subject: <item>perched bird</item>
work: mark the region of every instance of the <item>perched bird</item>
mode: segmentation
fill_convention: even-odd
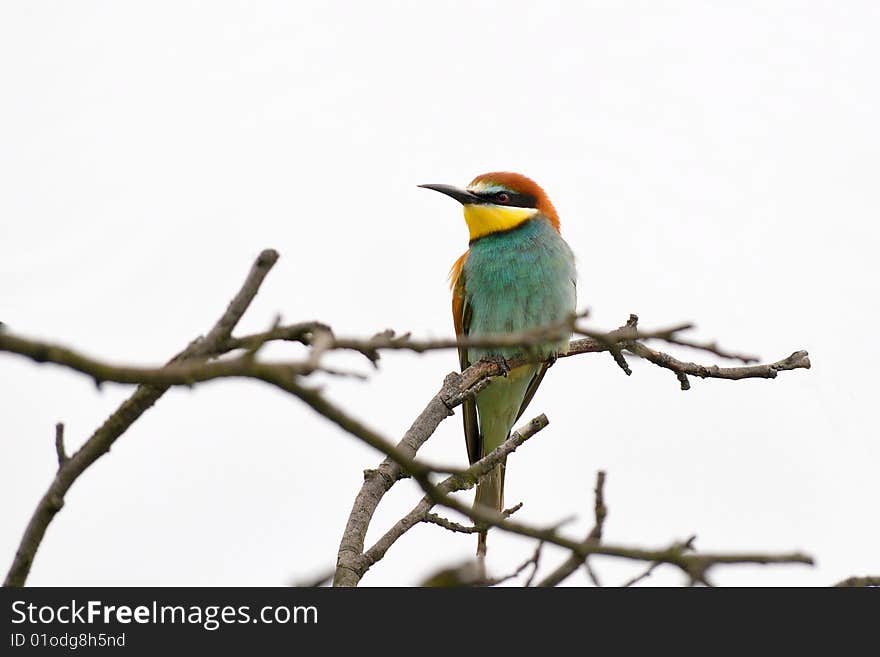
[[[572,251],[561,236],[557,212],[542,188],[524,175],[510,172],[494,172],[477,176],[465,189],[439,184],[420,185],[448,195],[462,204],[471,246],[454,264],[450,272],[454,326],[457,336],[475,336],[525,331],[567,320],[576,310],[576,271]],[[503,443],[533,397],[549,365],[544,362],[516,367],[504,377],[494,378],[488,386],[463,404],[464,430],[469,461],[474,463]],[[479,481],[474,504],[502,511],[505,464],[500,464]],[[459,348],[461,370],[483,358],[506,360],[525,355],[521,348],[476,348]],[[528,355],[550,360],[569,343],[565,340],[540,345]],[[479,536],[477,554],[486,555],[486,536],[484,531]]]

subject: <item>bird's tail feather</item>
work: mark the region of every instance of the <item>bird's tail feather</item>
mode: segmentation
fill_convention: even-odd
[[[499,512],[503,510],[503,495],[505,471],[505,463],[499,463],[491,471],[482,477],[478,483],[475,497],[474,506],[482,506],[491,510]],[[478,535],[477,556],[484,557],[486,553],[486,531],[481,531]]]

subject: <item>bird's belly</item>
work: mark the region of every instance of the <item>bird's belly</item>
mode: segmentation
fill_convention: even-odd
[[[506,377],[498,377],[492,380],[486,388],[477,394],[476,399],[480,422],[480,429],[483,440],[483,455],[488,454],[506,440],[519,412],[527,389],[539,366],[532,364],[527,364],[511,370]]]

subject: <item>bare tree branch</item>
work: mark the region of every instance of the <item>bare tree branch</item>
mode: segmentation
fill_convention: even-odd
[[[255,350],[267,342],[278,341],[286,341],[299,343],[307,346],[311,344],[312,336],[316,331],[330,331],[330,327],[320,322],[311,321],[282,326],[277,326],[265,332],[236,338],[229,338],[223,346],[223,353],[239,349],[246,349]]]
[[[798,351],[786,358],[769,364],[735,367],[706,366],[693,363],[680,361],[665,353],[653,350],[639,342],[627,342],[624,349],[659,366],[672,371],[678,375],[692,375],[704,378],[739,380],[750,378],[776,379],[778,372],[799,369],[809,369],[811,365],[807,351]],[[462,373],[466,387],[477,385],[480,381],[504,374],[500,364],[490,360],[480,360]],[[592,338],[583,338],[571,342],[568,350],[557,355],[560,359],[587,353],[606,351],[607,347],[599,341]],[[513,368],[531,362],[527,359],[508,359],[508,367]]]
[[[645,571],[622,584],[621,587],[632,587],[637,583],[647,578],[652,574],[654,570],[662,564],[661,562],[653,562]],[[683,542],[674,544],[672,549],[680,549],[682,552],[693,549],[693,543],[696,539],[696,535],[693,535]]]
[[[23,586],[30,570],[33,560],[49,524],[63,505],[65,495],[77,478],[100,457],[107,452],[118,437],[124,432],[167,391],[168,387],[142,385],[104,422],[82,446],[60,466],[48,489],[39,502],[24,532],[12,564],[4,581],[4,586]],[[232,331],[256,295],[263,280],[278,259],[278,254],[273,250],[266,250],[261,253],[252,267],[242,287],[232,300],[223,314],[205,337],[196,340],[172,359],[171,363],[212,356],[228,340]],[[11,337],[4,333],[0,333],[0,338]]]
[[[714,566],[724,564],[760,564],[783,563],[813,565],[812,557],[801,553],[772,554],[752,553],[720,553],[684,554],[678,544],[665,548],[655,550],[599,543],[588,543],[567,538],[558,532],[558,525],[546,529],[538,528],[504,518],[501,514],[478,506],[470,508],[454,498],[446,496],[431,499],[435,502],[457,511],[470,518],[474,523],[497,528],[512,533],[532,538],[568,549],[582,560],[593,553],[631,560],[667,563],[676,566],[684,572],[692,582],[708,583],[706,576],[707,571]],[[394,529],[419,511],[418,507],[397,524]],[[464,485],[461,489],[471,487],[473,482]],[[406,532],[407,526],[400,533]]]
[[[807,351],[798,351],[781,360],[768,364],[733,367],[706,366],[693,363],[680,361],[669,355],[652,349],[640,343],[636,342],[628,344],[626,349],[632,353],[659,366],[670,370],[679,375],[690,375],[702,378],[710,378],[730,380],[740,380],[750,378],[759,378],[772,379],[777,377],[778,372],[799,369],[809,369],[811,365]],[[682,382],[682,390],[688,389]]]
[[[472,525],[464,525],[449,520],[436,514],[431,513],[427,513],[421,521],[430,524],[434,524],[453,532],[469,534],[479,533],[481,531],[479,528]]]
[[[834,587],[862,587],[860,588],[869,587],[880,587],[880,576],[854,576],[843,580],[835,584]]]
[[[381,537],[369,550],[361,554],[362,548],[355,554],[340,550],[339,557],[342,567],[338,562],[335,586],[354,586],[372,565],[381,559],[394,543],[411,528],[424,520],[428,513],[438,502],[445,503],[450,493],[471,488],[481,476],[487,473],[523,443],[549,424],[547,417],[542,414],[511,434],[509,438],[491,453],[470,466],[464,475],[451,475],[437,485],[428,487],[427,494],[414,509],[400,520]],[[364,537],[360,535],[359,540],[363,546]],[[506,517],[502,512],[499,517]],[[355,529],[360,530],[359,524]]]
[[[637,561],[660,562],[675,565],[693,580],[701,582],[705,580],[705,572],[713,566],[724,564],[760,564],[783,563],[813,565],[812,557],[802,553],[769,554],[753,553],[725,553],[683,554],[674,546],[654,550],[601,543],[587,544],[564,537],[554,530],[543,530],[509,520],[492,519],[492,514],[483,512],[481,508],[475,508],[469,513],[473,519],[509,532],[529,537],[566,548],[583,559],[592,554],[598,554]]]
[[[812,558],[801,553],[779,554],[746,553],[685,555],[678,545],[656,550],[604,544],[593,541],[577,542],[558,534],[558,525],[544,529],[511,521],[502,514],[479,507],[469,507],[448,494],[473,487],[478,479],[503,459],[528,437],[529,431],[542,429],[547,419],[540,415],[522,430],[513,433],[505,443],[469,468],[465,475],[452,475],[436,486],[423,475],[413,475],[427,493],[418,505],[391,528],[368,550],[362,554],[353,550],[343,553],[340,549],[335,586],[354,586],[372,565],[384,557],[388,550],[404,533],[423,520],[434,505],[440,504],[469,517],[475,525],[494,527],[510,532],[567,548],[577,557],[577,565],[592,553],[640,561],[668,563],[679,567],[692,581],[707,583],[706,572],[712,567],[720,564],[767,563],[798,563],[812,565]],[[358,534],[355,538],[363,544],[363,535]],[[395,482],[391,479],[387,483],[389,488]],[[358,533],[363,525],[357,524]]]
[[[453,532],[469,534],[480,533],[482,529],[472,525],[464,525],[449,520],[436,514],[427,513],[422,521],[429,524],[434,524]],[[509,517],[523,506],[521,502],[512,507],[501,512],[504,517]]]
[[[255,352],[248,351],[235,358],[209,362],[203,358],[193,357],[173,361],[161,367],[140,367],[115,365],[94,359],[69,349],[43,342],[25,339],[9,334],[0,334],[0,351],[7,351],[26,356],[37,362],[52,362],[91,376],[98,385],[108,381],[117,383],[149,385],[158,387],[187,386],[215,379],[236,377],[266,379],[272,376],[303,376],[319,371],[335,374],[341,373],[308,360],[268,364],[255,361]]]
[[[561,358],[610,350],[618,364],[629,375],[631,371],[622,354],[623,349],[677,374],[683,389],[690,388],[686,375],[733,380],[749,378],[775,378],[778,372],[811,367],[807,352],[799,351],[775,363],[738,367],[707,366],[683,361],[645,346],[638,340],[660,340],[731,357],[718,349],[714,343],[705,345],[681,340],[678,333],[692,327],[689,323],[655,331],[643,332],[637,329],[637,316],[631,315],[627,324],[613,331],[603,333],[565,323],[518,333],[451,340],[414,340],[408,334],[394,338],[393,332],[385,332],[366,340],[335,338],[327,326],[318,322],[309,322],[274,328],[266,332],[240,338],[228,338],[208,355],[214,356],[238,349],[246,349],[245,353],[235,358],[213,362],[192,357],[180,357],[161,367],[139,367],[116,365],[98,360],[61,346],[17,336],[5,331],[0,332],[0,350],[25,356],[37,362],[51,362],[88,375],[98,384],[107,381],[158,386],[189,385],[218,378],[240,377],[267,380],[279,377],[304,376],[320,371],[332,374],[361,375],[334,370],[320,365],[321,355],[335,349],[352,350],[364,354],[375,364],[380,350],[408,350],[416,352],[463,347],[501,347],[518,346],[526,350],[549,339],[563,339],[571,330],[589,336],[571,342],[568,349],[557,356]],[[299,342],[311,346],[312,350],[305,360],[262,364],[255,360],[256,352],[263,344],[274,340]],[[502,364],[486,359],[473,365],[464,373],[465,384],[459,394],[465,394],[483,381],[506,373]],[[525,357],[508,360],[509,368],[533,362],[533,358]]]
[[[388,548],[423,516],[434,503],[442,504],[467,516],[476,524],[491,526],[519,535],[534,538],[543,543],[553,544],[567,549],[579,558],[578,564],[593,553],[630,560],[675,565],[693,582],[708,584],[707,572],[716,565],[753,564],[796,564],[813,565],[812,557],[801,553],[770,554],[756,553],[717,553],[685,554],[691,543],[677,543],[668,547],[655,550],[602,543],[571,540],[558,533],[559,524],[546,529],[538,528],[506,519],[500,514],[478,507],[470,508],[447,495],[443,498],[437,499],[426,497],[408,514],[386,533],[368,553],[370,558],[360,565],[365,569],[383,557]],[[450,477],[436,488],[445,493],[444,484],[449,484],[455,477]],[[473,482],[460,482],[462,490],[474,486]],[[494,452],[478,463],[483,463],[495,454]]]
[[[546,542],[571,550],[571,556],[541,583],[549,586],[561,581],[595,553],[653,563],[647,574],[659,563],[675,564],[695,582],[707,583],[706,570],[720,563],[812,563],[807,555],[718,554],[686,555],[680,543],[662,550],[648,550],[600,543],[606,512],[603,492],[604,472],[597,478],[594,528],[584,541],[575,541],[559,534],[559,525],[541,529],[510,520],[513,510],[501,513],[465,505],[449,493],[472,487],[480,477],[548,423],[541,415],[486,457],[464,470],[417,462],[414,455],[453,409],[511,368],[534,361],[532,347],[576,333],[582,336],[557,357],[608,351],[627,374],[632,373],[622,353],[626,351],[675,373],[683,389],[690,388],[688,376],[737,380],[747,378],[775,378],[778,372],[811,367],[807,353],[801,351],[775,363],[726,368],[687,363],[642,344],[646,340],[658,340],[749,363],[757,359],[724,351],[714,343],[689,342],[678,335],[692,326],[684,324],[653,332],[640,332],[635,314],[621,327],[608,333],[579,326],[575,316],[565,322],[520,333],[445,340],[418,340],[386,330],[366,340],[336,337],[328,326],[314,321],[279,327],[278,321],[267,331],[234,339],[231,333],[278,257],[274,251],[262,252],[240,291],[207,336],[195,341],[164,366],[155,368],[115,366],[53,344],[31,340],[0,331],[0,350],[20,354],[38,362],[52,362],[92,376],[97,384],[107,380],[140,386],[72,457],[65,455],[62,424],[56,427],[57,475],[32,516],[6,579],[6,585],[23,585],[47,526],[63,504],[64,495],[75,480],[172,385],[189,385],[217,378],[246,377],[263,381],[294,395],[319,414],[387,456],[377,469],[365,471],[365,480],[352,508],[338,551],[334,585],[353,586],[414,523],[429,522],[457,532],[471,533],[475,527],[491,527],[539,540],[535,554],[515,574],[534,564],[528,584],[535,578],[541,546]],[[321,365],[322,356],[331,350],[349,350],[362,354],[375,365],[382,350],[427,351],[463,347],[521,347],[525,356],[502,363],[489,359],[477,362],[461,374],[452,373],[396,445],[323,396],[319,390],[301,383],[301,378],[316,372],[351,375]],[[425,491],[423,500],[365,552],[365,536],[379,502],[396,481],[410,475]],[[271,341],[299,342],[309,348],[305,359],[267,364],[255,358],[264,344]],[[428,512],[437,504],[459,512],[471,520],[472,527],[456,523]],[[431,474],[450,474],[439,484],[432,483]],[[210,360],[232,351],[243,351],[232,358]]]
[[[339,546],[334,586],[355,586],[362,575],[358,571],[357,563],[363,551],[366,534],[373,515],[385,493],[391,488],[401,474],[401,465],[390,457],[386,457],[376,470],[365,476],[365,480],[355,500]],[[445,379],[442,387],[416,419],[397,445],[398,449],[411,458],[434,432],[441,421],[452,414],[451,400],[461,392],[461,375],[452,372]]]

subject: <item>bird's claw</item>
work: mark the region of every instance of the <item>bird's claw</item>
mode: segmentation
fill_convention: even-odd
[[[497,355],[493,356],[490,356],[485,359],[492,363],[493,363],[499,367],[501,371],[501,376],[506,377],[511,370],[510,364],[504,356]]]

